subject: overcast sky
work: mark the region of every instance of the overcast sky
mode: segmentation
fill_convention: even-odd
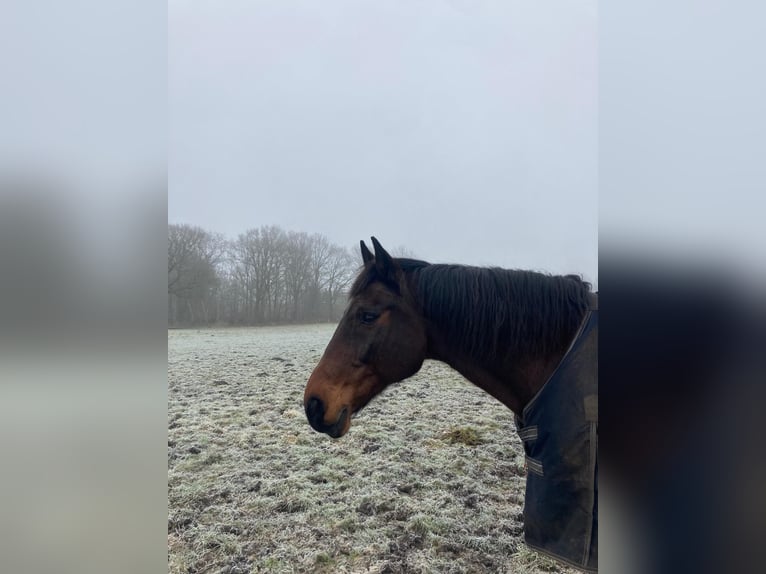
[[[265,224],[326,235],[335,243],[348,246],[374,235],[387,247],[404,246],[420,258],[435,262],[454,262],[583,274],[586,279],[597,281],[598,224],[597,187],[597,38],[595,1],[507,1],[265,2],[247,0],[220,2],[169,1],[169,222],[194,224],[231,236]]]

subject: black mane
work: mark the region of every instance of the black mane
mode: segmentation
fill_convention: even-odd
[[[478,360],[492,360],[497,357],[519,357],[534,358],[565,350],[579,326],[588,307],[588,297],[591,285],[575,275],[553,276],[538,272],[444,264],[434,264],[412,259],[394,259],[403,271],[413,295],[418,302],[425,317],[439,328],[453,347]],[[378,279],[373,265],[358,276],[349,295],[354,296]]]

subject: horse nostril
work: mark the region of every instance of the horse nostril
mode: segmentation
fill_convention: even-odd
[[[321,424],[323,420],[325,411],[324,405],[320,399],[316,397],[310,397],[306,404],[306,408],[305,408],[307,417],[312,424]]]

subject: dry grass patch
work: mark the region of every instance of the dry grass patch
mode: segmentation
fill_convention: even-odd
[[[468,446],[477,446],[486,442],[482,437],[479,431],[472,427],[468,426],[453,429],[444,434],[444,438],[451,444],[462,444]]]

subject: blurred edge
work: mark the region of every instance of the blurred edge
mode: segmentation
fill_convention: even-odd
[[[661,263],[662,257],[607,251],[600,253],[603,320],[600,347],[600,398],[603,427],[601,500],[603,543],[600,549],[610,572],[749,572],[763,562],[761,539],[765,530],[766,498],[762,490],[766,475],[761,438],[766,430],[761,410],[766,401],[766,305],[762,286],[746,280],[723,263],[693,264],[673,258]],[[610,518],[628,530],[624,561],[608,554],[620,545],[611,536]],[[609,513],[619,507],[617,518]]]
[[[601,487],[599,492],[601,570],[608,573],[762,572],[766,559],[763,537],[766,532],[766,463],[760,437],[766,436],[766,419],[761,412],[766,400],[766,227],[762,221],[766,208],[766,118],[762,102],[766,101],[766,76],[756,73],[765,47],[758,25],[766,16],[766,6],[752,2],[601,3],[599,4],[600,290],[603,295],[600,352],[600,400],[603,426]]]
[[[0,361],[0,455],[2,462],[0,501],[0,570],[11,572],[139,572],[165,569],[166,479],[166,282],[165,278],[166,210],[164,189],[158,186],[151,191],[137,190],[132,196],[110,195],[109,206],[94,207],[98,199],[82,200],[56,189],[4,188],[0,204]]]
[[[166,278],[166,5],[143,1],[62,3],[46,1],[4,3],[0,17],[0,75],[3,79],[0,112],[0,481],[0,572],[158,572],[166,568]]]

